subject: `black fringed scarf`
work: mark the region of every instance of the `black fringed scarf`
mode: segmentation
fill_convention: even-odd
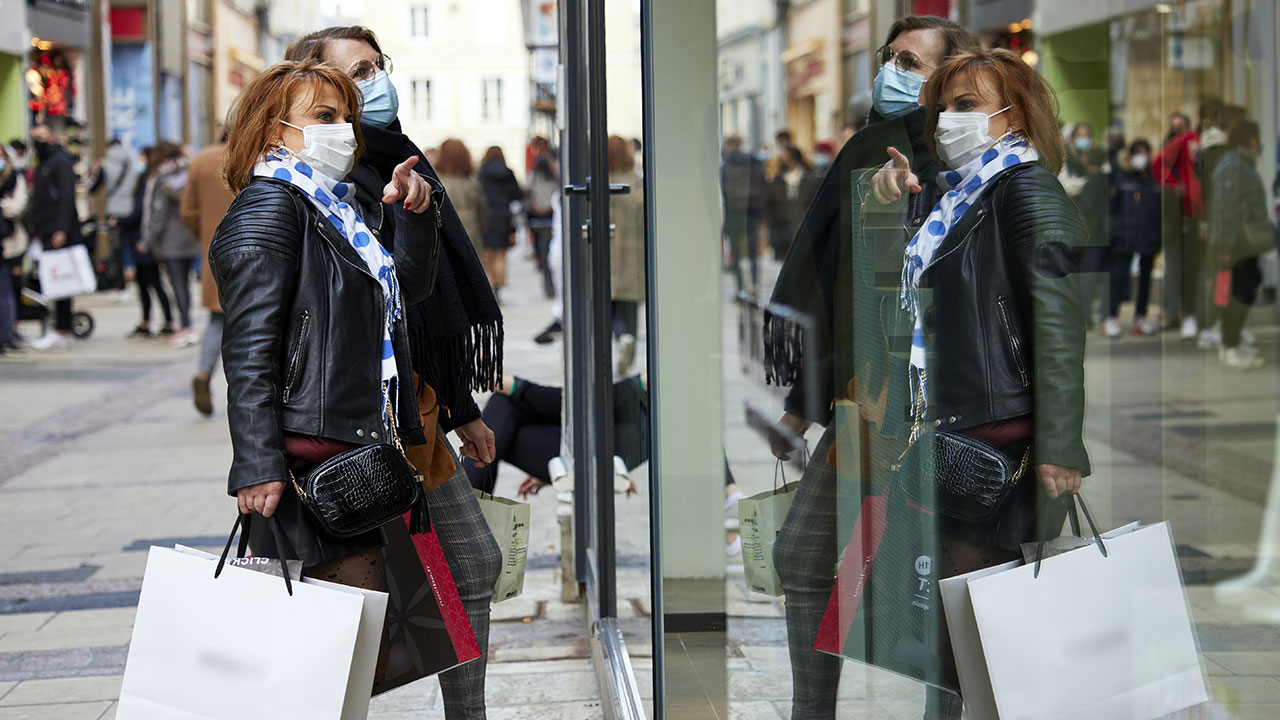
[[[480,415],[470,393],[491,391],[500,385],[503,372],[503,347],[504,335],[502,314],[470,239],[447,195],[442,217],[441,240],[435,289],[427,299],[409,308],[406,314],[412,364],[421,379],[434,389],[441,403],[451,411],[447,416],[442,414],[441,424],[448,430]],[[415,170],[423,172],[438,183],[437,175],[417,146],[401,132],[398,119],[387,129],[361,124],[365,147],[360,162],[374,169],[385,184],[397,164],[415,155],[421,158]]]
[[[804,327],[767,309],[764,315],[764,358],[766,383],[793,387],[786,410],[823,424],[827,418],[820,416],[829,401],[844,393],[844,384],[853,375],[851,334],[853,273],[850,249],[855,221],[854,208],[855,177],[888,161],[887,146],[897,147],[911,157],[930,158],[923,140],[926,112],[922,108],[902,117],[886,120],[873,111],[870,124],[844,144],[825,175],[797,232],[775,285],[769,304],[785,306],[812,319],[816,338],[806,338]],[[803,400],[806,377],[817,381],[818,408],[805,408]],[[820,357],[806,359],[804,348],[809,342]],[[806,373],[805,364],[813,366]]]

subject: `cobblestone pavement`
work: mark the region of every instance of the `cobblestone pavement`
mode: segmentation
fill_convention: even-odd
[[[0,603],[0,718],[112,718],[148,546],[180,543],[208,548],[224,541],[235,511],[223,485],[230,455],[221,379],[215,379],[215,415],[205,420],[191,408],[189,384],[195,351],[123,340],[136,317],[136,304],[104,294],[80,301],[98,320],[96,335],[69,350],[0,361]],[[1255,312],[1254,329],[1272,364],[1263,373],[1225,375],[1203,354],[1166,335],[1107,343],[1091,337],[1089,348],[1089,445],[1096,469],[1086,488],[1101,525],[1170,520],[1178,544],[1207,673],[1218,703],[1186,717],[1280,718],[1280,580],[1272,567],[1269,578],[1222,601],[1213,585],[1251,569],[1257,560],[1265,504],[1273,491],[1276,410],[1275,327],[1268,307]],[[495,606],[488,694],[492,718],[597,718],[601,713],[580,604],[562,602],[557,497],[546,491],[534,497],[529,569],[524,596]],[[739,557],[727,561],[730,718],[789,718],[790,680],[782,602],[746,591]],[[618,561],[620,617],[642,692],[651,697],[647,473],[644,465],[634,473],[640,495],[618,499]],[[725,311],[725,440],[734,473],[746,494],[771,486],[774,464],[766,447],[742,419],[745,399],[776,413],[779,397],[740,372],[736,313]],[[504,291],[507,371],[544,383],[562,383],[561,345],[536,346],[531,337],[550,320],[533,267],[518,249],[512,253],[512,284]],[[847,662],[839,717],[919,718],[920,685]],[[374,700],[371,718],[443,718],[437,682],[428,679]],[[504,466],[498,492],[511,497],[523,474]],[[764,262],[765,278],[775,275],[776,263]]]

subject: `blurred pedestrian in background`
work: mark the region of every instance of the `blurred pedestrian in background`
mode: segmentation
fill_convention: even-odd
[[[1084,155],[1093,148],[1093,129],[1089,123],[1081,122],[1064,128],[1064,139],[1066,154],[1066,160],[1058,178],[1069,195],[1074,198],[1082,192],[1088,176]]]
[[[201,304],[210,311],[210,321],[201,341],[196,372],[193,378],[193,400],[197,411],[207,416],[212,414],[212,400],[210,394],[210,378],[220,358],[225,316],[218,299],[216,281],[207,260],[208,252],[216,229],[234,199],[221,173],[226,159],[226,139],[225,134],[218,142],[205,148],[192,159],[188,169],[188,179],[182,195],[180,210],[182,219],[188,229],[200,242],[200,260]]]
[[[174,143],[162,141],[153,148],[149,158],[150,166],[146,183],[141,224],[141,245],[159,262],[163,263],[172,289],[180,326],[169,341],[171,346],[177,348],[187,347],[200,342],[193,329],[190,283],[194,263],[201,250],[200,243],[184,223],[180,209],[182,197],[188,180],[188,163],[181,147]]]
[[[736,292],[741,292],[748,288],[755,292],[759,283],[758,248],[760,222],[763,218],[766,201],[766,179],[761,163],[742,150],[742,139],[736,135],[724,139],[721,169],[721,187],[724,217],[723,234],[728,247],[729,269],[734,279]],[[748,262],[750,273],[750,286],[743,282],[741,263],[744,259]],[[791,135],[779,132],[779,145]]]
[[[134,190],[139,178],[135,165],[135,154],[117,137],[109,142],[105,155],[98,166],[96,187],[104,192],[104,208],[108,224],[113,230],[111,234],[112,259],[110,273],[113,281],[118,277],[122,289],[128,280],[124,277],[127,248],[121,240],[117,227],[119,219],[132,214]]]
[[[1083,155],[1084,167],[1087,174],[1085,185],[1080,193],[1074,199],[1088,228],[1088,243],[1081,249],[1080,270],[1082,300],[1090,330],[1107,317],[1108,290],[1111,271],[1111,252],[1108,239],[1111,213],[1111,168],[1117,167],[1108,162],[1107,152],[1096,147]]]
[[[135,340],[147,340],[157,337],[168,340],[174,333],[171,303],[162,280],[161,270],[154,256],[141,241],[141,224],[145,205],[146,187],[154,169],[150,159],[154,148],[148,147],[140,150],[140,160],[143,170],[138,175],[133,195],[133,205],[130,214],[117,220],[117,227],[124,252],[126,265],[126,276],[131,273],[136,284],[141,312],[141,320],[128,337]],[[153,333],[150,324],[153,294],[163,314],[164,324],[158,332]]]
[[[771,182],[772,212],[777,214],[770,222],[770,242],[775,260],[784,261],[797,229],[801,224],[823,176],[823,170],[809,163],[799,148],[792,146],[782,150],[780,171]]]
[[[548,154],[540,155],[535,161],[528,185],[527,194],[529,223],[533,238],[535,259],[538,268],[542,274],[544,296],[548,299],[555,298],[555,290],[547,257],[552,233],[551,220],[554,213],[552,203],[560,188],[559,178],[554,163]]]
[[[30,196],[30,210],[31,232],[42,250],[60,249],[81,243],[80,219],[76,205],[76,177],[71,158],[47,125],[36,125],[31,130],[32,143],[38,164],[35,170]],[[55,300],[55,326],[42,337],[32,341],[31,346],[39,351],[69,347],[72,336],[73,298]]]
[[[515,243],[516,222],[514,217],[520,210],[520,205],[524,194],[513,172],[507,165],[502,149],[492,145],[485,153],[478,174],[478,179],[485,193],[487,214],[482,243],[482,260],[495,296],[500,298],[500,290],[507,284],[507,253]]]
[[[614,135],[608,138],[609,180],[610,185],[626,185],[630,187],[630,193],[610,196],[610,221],[615,227],[611,234],[610,247],[612,318],[613,334],[618,343],[616,364],[618,376],[627,376],[634,362],[636,345],[639,332],[639,308],[645,297],[644,197],[642,182],[635,171],[635,156],[633,146],[622,137]]]
[[[1130,298],[1131,266],[1137,261],[1138,276],[1132,333],[1136,335],[1151,335],[1159,332],[1159,325],[1147,318],[1153,265],[1161,244],[1161,193],[1150,168],[1152,149],[1150,143],[1144,139],[1136,139],[1130,144],[1128,152],[1128,167],[1114,172],[1111,185],[1109,234],[1111,251],[1111,274],[1109,310],[1104,325],[1105,336],[1116,340],[1122,332],[1118,316],[1121,303]]]
[[[21,280],[20,274],[21,260],[25,253],[28,240],[26,232],[22,225],[22,216],[26,210],[27,195],[26,182],[22,169],[6,149],[0,147],[0,357],[20,351],[15,342],[18,294],[14,292],[15,287],[20,290]]]
[[[477,258],[481,255],[483,248],[482,241],[487,225],[487,207],[484,190],[475,176],[474,162],[470,152],[461,139],[451,138],[445,140],[438,149],[435,169],[448,194],[458,218],[469,237]]]
[[[1206,104],[1202,127],[1199,131],[1200,145],[1196,162],[1196,171],[1205,186],[1209,183],[1220,161],[1228,152],[1228,130],[1247,118],[1247,109],[1239,105],[1221,104],[1214,99]],[[1207,288],[1201,291],[1204,295],[1200,328],[1197,344],[1201,350],[1219,350],[1222,345],[1221,309],[1210,297]],[[1206,187],[1202,194],[1204,223],[1201,228],[1201,236],[1207,236],[1207,220],[1212,211],[1214,194]],[[1213,275],[1207,265],[1201,279],[1202,284],[1213,283]],[[1246,331],[1242,337],[1246,345],[1253,345],[1253,336]],[[1210,252],[1206,246],[1205,253]]]
[[[1183,113],[1175,113],[1170,116],[1166,144],[1152,159],[1152,172],[1164,192],[1162,206],[1162,224],[1164,263],[1165,320],[1168,325],[1179,327],[1183,340],[1195,340],[1199,332],[1201,309],[1204,297],[1203,244],[1198,227],[1202,212],[1202,195],[1200,179],[1196,171],[1199,136]],[[1211,114],[1214,103],[1207,100],[1201,107],[1201,117]]]
[[[1257,257],[1274,247],[1275,228],[1271,221],[1264,184],[1255,166],[1261,151],[1260,128],[1253,120],[1241,120],[1228,132],[1227,151],[1217,163],[1207,189],[1212,210],[1208,217],[1207,268],[1214,278],[1213,302],[1219,308],[1222,319],[1222,345],[1219,357],[1223,367],[1233,370],[1250,370],[1262,367],[1263,359],[1256,349],[1242,342],[1242,333],[1249,309],[1256,300],[1262,276]]]

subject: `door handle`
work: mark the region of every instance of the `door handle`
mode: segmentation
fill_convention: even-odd
[[[581,237],[583,242],[588,244],[591,242],[590,229],[590,222],[581,224]],[[614,223],[610,223],[609,227],[610,239],[611,243],[615,240],[617,225]]]
[[[564,193],[569,196],[586,195],[589,191],[590,181],[589,178],[586,184],[573,184],[565,186]],[[621,195],[630,194],[631,186],[624,184],[609,184],[609,195]]]

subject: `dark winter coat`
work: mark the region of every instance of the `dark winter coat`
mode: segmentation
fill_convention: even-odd
[[[1150,172],[1120,171],[1114,174],[1110,191],[1109,233],[1111,247],[1118,252],[1154,255],[1161,250],[1161,189]]]
[[[513,218],[510,208],[511,202],[523,200],[523,192],[512,171],[504,163],[493,161],[481,166],[476,176],[484,190],[487,207],[487,213],[482,245],[487,249],[509,249],[512,244],[512,236],[515,231]]]
[[[75,196],[76,177],[70,155],[61,146],[52,146],[39,160],[39,164],[35,171],[30,203],[31,229],[34,236],[41,238],[47,248],[55,232],[66,233],[68,245],[80,242],[79,219]]]

